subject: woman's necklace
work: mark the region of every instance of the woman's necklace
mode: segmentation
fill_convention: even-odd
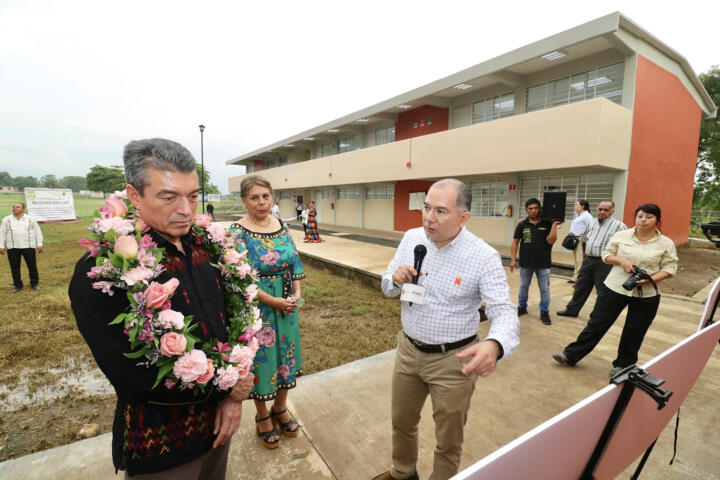
[[[264,222],[259,221],[254,217],[252,215],[248,215],[248,218],[251,224],[255,225],[257,227],[263,228],[267,228],[270,226],[271,222],[272,221],[270,217],[266,217],[266,221]]]

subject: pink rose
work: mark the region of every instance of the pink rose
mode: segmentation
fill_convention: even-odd
[[[146,303],[147,307],[156,309],[160,309],[163,305],[169,298],[167,288],[162,284],[153,281],[145,292],[146,299]]]
[[[124,188],[123,190],[115,191],[113,192],[112,196],[115,197],[119,197],[125,199],[127,199],[127,192]]]
[[[201,384],[206,384],[214,377],[215,370],[212,359],[207,359],[207,369],[204,374],[197,378],[197,382]]]
[[[163,335],[160,340],[160,353],[167,357],[171,357],[183,354],[187,345],[187,340],[183,335],[174,332],[170,332]]]
[[[148,231],[149,231],[150,227],[141,217],[137,217],[136,219],[135,226],[135,231],[144,233]]]
[[[138,244],[134,237],[129,235],[124,235],[116,238],[114,248],[114,252],[121,255],[127,259],[133,259],[137,256],[138,252]]]
[[[248,275],[252,273],[252,267],[247,263],[242,263],[242,264],[236,267],[236,272],[240,277]]]
[[[260,345],[267,347],[272,347],[275,343],[276,335],[274,329],[271,327],[265,327],[259,331],[256,335],[256,337]]]
[[[190,352],[185,354],[176,361],[173,368],[173,372],[176,377],[187,383],[197,380],[200,376],[205,374],[207,370],[207,358],[204,352],[200,350],[194,349]]]
[[[217,377],[215,381],[219,389],[226,390],[232,388],[237,382],[240,377],[240,373],[239,369],[231,365],[230,365],[225,368],[219,368],[217,372]]]
[[[119,217],[114,216],[109,218],[100,220],[97,225],[97,229],[98,228],[102,234],[112,229],[119,235],[128,235],[134,231],[134,227],[132,222],[128,220],[123,219]]]
[[[127,206],[125,202],[122,198],[111,196],[105,200],[106,207],[110,214],[117,217],[122,217],[126,215],[128,211]]]
[[[249,343],[248,346],[250,347],[254,354],[256,354],[259,348],[259,343],[257,339],[258,338],[253,337]]]
[[[136,267],[127,271],[121,278],[128,286],[132,286],[136,284],[135,283],[143,281],[144,282],[153,278],[153,271],[145,267],[139,266],[141,267]]]
[[[177,330],[183,330],[185,325],[184,322],[184,316],[182,313],[169,309],[161,311],[158,315],[158,320],[162,323],[165,328],[173,328]]]
[[[211,218],[209,215],[205,214],[196,214],[195,217],[195,224],[200,227],[206,229],[207,229],[209,225],[211,222]]]
[[[237,265],[242,261],[242,257],[237,251],[233,249],[228,249],[230,250],[226,250],[221,260],[226,264]]]
[[[250,347],[241,347],[240,345],[236,345],[231,352],[230,355],[229,361],[240,365],[247,366],[251,366],[255,355],[252,351]]]
[[[168,293],[168,296],[172,296],[176,290],[180,282],[177,278],[172,278],[163,284],[162,284],[166,289]]]
[[[244,295],[246,300],[249,301],[253,301],[257,295],[257,285],[255,284],[250,284],[247,288]]]
[[[226,230],[224,226],[218,223],[214,222],[209,224],[207,230],[211,237],[213,241],[218,242],[224,242],[226,235]]]

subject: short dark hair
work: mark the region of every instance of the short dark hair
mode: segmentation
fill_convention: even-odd
[[[582,199],[576,202],[584,208],[582,209],[586,211],[590,209],[590,206],[588,201],[584,199]]]
[[[541,208],[541,203],[537,198],[533,197],[532,197],[525,202],[525,208],[527,209],[530,205],[535,204],[537,204],[539,208],[540,206]]]
[[[124,147],[123,157],[126,182],[131,185],[143,196],[144,188],[148,185],[147,180],[146,169],[151,167],[161,171],[172,171],[184,173],[196,172],[196,163],[191,153],[179,143],[160,138],[133,140]]]
[[[657,220],[657,225],[660,225],[661,219],[661,212],[660,208],[657,204],[651,203],[647,203],[641,205],[636,208],[635,213],[636,217],[638,212],[642,211],[647,214],[650,214],[655,216]]]

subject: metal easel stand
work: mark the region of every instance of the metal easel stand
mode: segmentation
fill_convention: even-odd
[[[626,368],[619,372],[611,379],[611,383],[617,385],[623,385],[620,395],[592,454],[579,480],[597,480],[594,473],[601,460],[635,390],[639,389],[648,394],[658,405],[658,410],[665,407],[672,393],[659,387],[666,381],[655,377],[633,365]],[[655,443],[654,441],[646,451],[632,479],[637,478]]]

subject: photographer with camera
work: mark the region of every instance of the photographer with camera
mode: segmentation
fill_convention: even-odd
[[[565,347],[563,352],[553,354],[553,359],[562,364],[572,366],[592,351],[612,325],[627,305],[628,310],[618,349],[618,356],[613,362],[611,377],[620,370],[637,362],[639,350],[645,335],[657,312],[660,299],[657,283],[675,274],[678,260],[674,242],[659,232],[661,212],[657,205],[649,203],[638,206],[635,212],[635,228],[618,232],[613,236],[602,254],[603,261],[613,266],[604,283],[609,290],[599,295],[587,325],[574,342]]]

